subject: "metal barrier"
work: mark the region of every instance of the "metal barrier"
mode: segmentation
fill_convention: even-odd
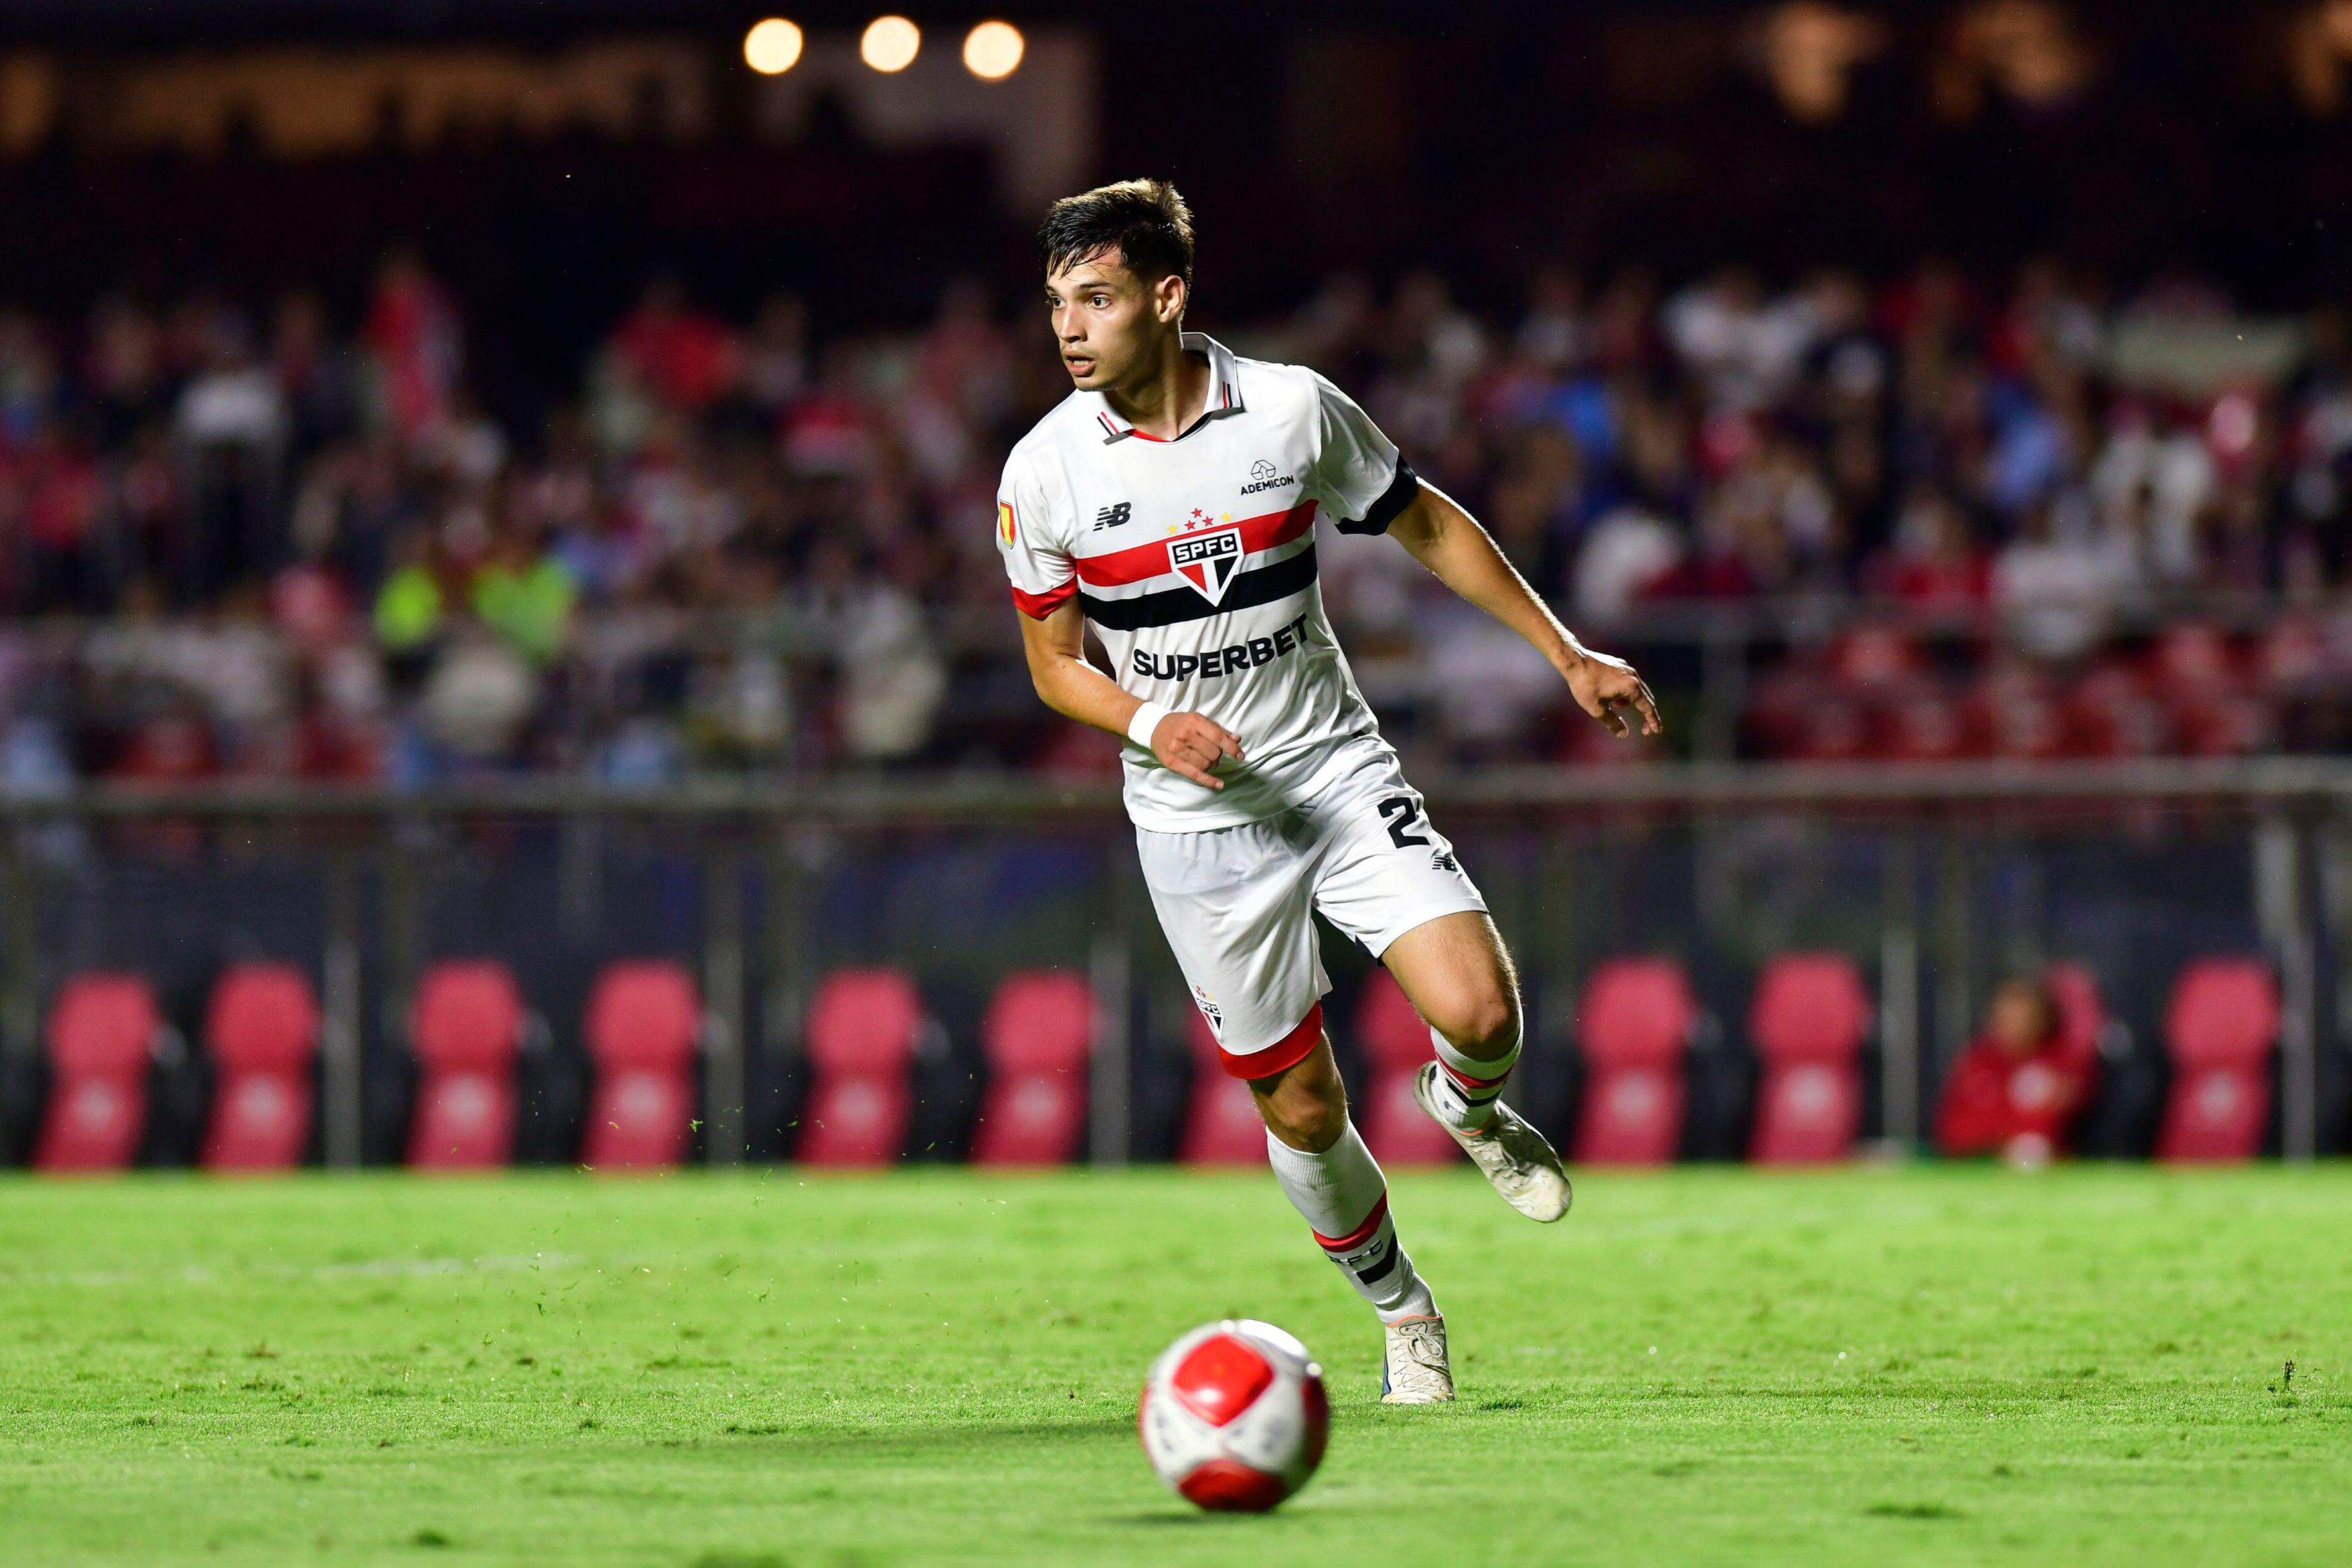
[[[831,777],[711,783],[648,794],[525,780],[425,792],[236,784],[172,790],[110,788],[0,805],[0,1052],[18,1059],[37,1049],[40,1010],[65,972],[110,965],[169,968],[194,954],[289,957],[317,973],[328,1023],[321,1062],[322,1148],[329,1165],[355,1165],[366,1154],[370,1068],[394,1053],[409,990],[432,952],[491,952],[551,974],[593,955],[661,949],[695,962],[715,1026],[704,1065],[706,1157],[732,1162],[762,1148],[747,1085],[789,1072],[808,994],[822,970],[859,956],[908,960],[969,991],[1012,963],[1057,963],[1087,971],[1103,1016],[1090,1127],[1095,1160],[1129,1160],[1153,1104],[1136,1090],[1184,1025],[1183,989],[1149,918],[1115,790],[1009,777]],[[1556,1048],[1571,1032],[1575,990],[1593,962],[1612,952],[1672,949],[1716,977],[1723,1014],[1760,957],[1790,946],[1841,946],[1873,972],[1880,1010],[1874,1128],[1898,1144],[1920,1142],[1937,1071],[1959,1050],[1997,970],[2063,956],[2089,958],[2147,1035],[2177,963],[2202,950],[2261,951],[2274,964],[2284,999],[2279,1146],[2293,1160],[2321,1148],[2321,1061],[2352,1034],[2333,1014],[2352,917],[2352,763],[2273,761],[1822,767],[1717,764],[1520,770],[1422,777],[1438,819],[1461,846],[1529,977],[1532,1033]]]

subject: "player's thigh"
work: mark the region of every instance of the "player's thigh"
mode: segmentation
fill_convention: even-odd
[[[1418,1012],[1451,1042],[1474,1056],[1486,1054],[1483,1047],[1507,1050],[1520,1028],[1517,975],[1507,952],[1489,916],[1482,910],[1441,915],[1404,932],[1391,943],[1381,959]]]
[[[1318,818],[1316,905],[1386,965],[1425,1020],[1465,1050],[1507,1037],[1517,1028],[1517,992],[1509,961],[1475,886],[1462,868],[1451,842],[1431,823],[1424,802],[1393,767],[1370,770],[1325,803]]]
[[[1326,793],[1310,809],[1314,904],[1334,923],[1379,959],[1404,933],[1438,917],[1461,912],[1486,912],[1485,901],[1459,862],[1453,845],[1430,819],[1425,804],[1389,757],[1369,764]]]
[[[1287,1066],[1308,1049],[1321,1030],[1315,1012],[1328,986],[1316,944],[1311,893],[1300,847],[1273,825],[1255,824],[1193,834],[1138,833],[1139,857],[1156,914],[1200,1010],[1235,1076],[1250,1076],[1234,1058],[1248,1058],[1278,1046],[1295,1047],[1277,1066]]]

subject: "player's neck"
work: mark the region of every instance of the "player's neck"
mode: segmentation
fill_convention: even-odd
[[[1160,352],[1153,364],[1126,384],[1105,390],[1105,399],[1114,412],[1144,435],[1169,441],[1178,437],[1205,413],[1212,375],[1207,357],[1184,351],[1181,332],[1171,332],[1163,339]]]

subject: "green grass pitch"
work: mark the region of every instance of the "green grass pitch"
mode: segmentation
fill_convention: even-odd
[[[2127,1169],[1585,1173],[1569,1221],[1540,1228],[1513,1215],[1467,1172],[1399,1174],[1394,1201],[1404,1237],[1448,1310],[1462,1399],[1446,1409],[1380,1407],[1377,1331],[1263,1173],[987,1175],[932,1167],[866,1180],[775,1170],[634,1180],[566,1174],[0,1184],[0,1563],[795,1564],[1328,1562],[1360,1550],[1381,1562],[2340,1563],[2352,1560],[2352,1168],[2184,1173]],[[1183,1328],[1228,1313],[1265,1316],[1300,1333],[1326,1365],[1336,1405],[1329,1458],[1308,1489],[1270,1518],[1202,1517],[1157,1486],[1132,1436],[1133,1397],[1149,1358]]]

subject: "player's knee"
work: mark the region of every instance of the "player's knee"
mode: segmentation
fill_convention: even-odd
[[[1328,1079],[1319,1077],[1294,1079],[1258,1097],[1261,1113],[1270,1131],[1286,1145],[1312,1153],[1320,1153],[1337,1143],[1347,1126],[1348,1110],[1344,1089],[1335,1075]]]
[[[1514,988],[1506,984],[1489,984],[1467,987],[1436,1009],[1432,1024],[1456,1050],[1472,1058],[1490,1058],[1507,1055],[1519,1040],[1522,1027],[1518,1000]]]

